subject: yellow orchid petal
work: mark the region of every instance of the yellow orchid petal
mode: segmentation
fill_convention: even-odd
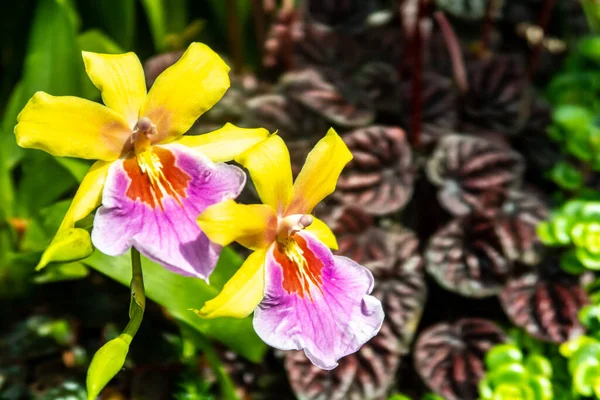
[[[93,83],[101,92],[104,104],[108,107],[124,116],[131,128],[138,122],[140,108],[146,98],[146,87],[143,68],[137,56],[132,52],[121,54],[102,54],[83,51],[82,54],[87,74]]]
[[[50,244],[44,252],[35,270],[40,270],[48,264],[52,262],[68,262],[88,256],[93,250],[89,232],[83,229],[78,228],[74,228],[76,222],[84,218],[101,204],[102,193],[105,181],[111,162],[99,161],[94,163],[82,181],[74,198],[55,236]]]
[[[58,231],[74,227],[76,222],[84,218],[92,212],[97,207],[101,204],[104,184],[111,162],[101,161],[96,161],[91,167],[83,179],[63,220]]]
[[[205,155],[214,162],[224,162],[233,160],[234,158],[259,142],[268,138],[269,134],[268,130],[261,128],[240,128],[232,124],[228,123],[220,129],[208,133],[196,136],[185,135],[174,142],[180,143],[189,147]]]
[[[275,238],[277,227],[277,218],[273,209],[269,206],[261,204],[247,205],[239,204],[230,199],[208,207],[197,219],[199,226],[212,242],[225,246],[235,241],[250,249],[259,249],[269,246]]]
[[[313,221],[305,230],[313,234],[323,243],[328,247],[333,250],[337,250],[338,246],[337,241],[335,235],[327,225],[321,220],[313,216]]]
[[[119,157],[126,145],[131,134],[131,130],[123,117],[114,111],[100,104],[91,101],[69,96],[62,96],[56,97],[43,92],[37,92],[29,101],[17,118],[18,123],[15,127],[15,131],[17,142],[21,147],[40,149],[54,155],[89,159],[114,160]]]
[[[258,305],[264,296],[265,279],[264,264],[266,256],[266,249],[252,252],[240,268],[224,286],[220,294],[211,300],[207,301],[201,310],[194,310],[201,318],[214,318],[223,317],[244,318],[251,314]]]
[[[285,214],[307,214],[311,212],[317,204],[334,191],[340,174],[347,163],[352,159],[352,155],[344,142],[334,130],[330,129],[324,138],[319,141],[308,155],[305,163],[294,184],[292,198]]]
[[[206,45],[199,43],[192,43],[178,61],[162,73],[153,84],[141,109],[140,116],[146,116],[153,122],[157,129],[157,136],[154,142],[168,142],[184,134],[201,115],[219,101],[229,87],[230,83],[228,74],[229,68],[221,58]]]
[[[290,198],[292,191],[292,175],[290,157],[288,149],[282,139],[277,135],[273,135],[236,157],[234,160],[248,169],[259,196],[263,203],[273,207],[276,211],[278,215],[281,215]]]

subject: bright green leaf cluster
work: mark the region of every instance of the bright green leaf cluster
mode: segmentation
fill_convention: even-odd
[[[550,221],[538,225],[537,233],[543,243],[549,246],[575,246],[574,252],[565,254],[562,261],[563,267],[572,272],[578,272],[577,263],[593,270],[600,270],[600,201],[573,200],[568,202],[554,214]]]
[[[551,381],[552,375],[552,364],[544,357],[537,354],[528,355],[524,360],[522,351],[515,344],[501,344],[492,348],[486,355],[485,361],[488,372],[479,384],[480,399],[487,400],[553,400],[553,389]]]
[[[560,346],[560,351],[562,355],[568,359],[568,365],[569,371],[572,375],[574,392],[580,395],[587,396],[593,396],[600,399],[600,340],[589,336],[581,336],[565,343]]]

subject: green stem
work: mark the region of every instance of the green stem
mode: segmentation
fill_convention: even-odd
[[[134,248],[132,248],[131,253],[132,268],[131,291],[131,298],[129,314],[130,320],[123,332],[122,336],[129,344],[137,332],[140,326],[142,321],[146,303],[145,293],[142,270],[140,253]]]

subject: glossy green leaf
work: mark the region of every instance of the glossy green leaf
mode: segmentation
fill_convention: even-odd
[[[525,362],[525,367],[528,373],[533,375],[537,375],[548,378],[552,377],[552,366],[549,360],[545,357],[537,354],[533,354],[528,356]]]
[[[513,344],[504,344],[496,345],[486,353],[485,357],[485,361],[486,367],[490,370],[494,370],[500,366],[506,364],[520,363],[523,359],[523,355],[521,351],[518,347]]]
[[[550,380],[546,377],[540,376],[536,376],[530,378],[528,382],[528,387],[533,391],[535,400],[553,400],[554,396],[552,384]]]
[[[222,252],[221,257],[215,271],[211,276],[211,286],[201,279],[180,276],[169,271],[159,265],[143,258],[143,267],[147,297],[163,306],[178,320],[187,324],[201,333],[222,342],[239,354],[254,362],[261,360],[266,350],[266,346],[254,332],[250,318],[240,320],[225,318],[210,320],[199,319],[189,308],[199,308],[206,301],[217,295],[225,282],[241,265],[242,261],[240,257],[231,250],[226,248]],[[83,261],[87,265],[125,285],[129,285],[130,273],[128,256],[110,257],[96,251],[92,256]]]
[[[93,251],[93,247],[91,241],[89,231],[79,228],[72,228],[58,232],[42,256],[40,261],[35,270],[40,270],[52,262],[70,262],[82,259],[88,257]]]
[[[591,396],[593,392],[596,381],[600,376],[600,361],[592,359],[588,359],[578,364],[573,373],[573,381],[574,387],[577,391],[577,392],[586,396]]]
[[[589,59],[600,64],[600,37],[596,36],[591,36],[593,37],[584,38],[579,41],[578,46],[578,50],[580,54]]]
[[[525,368],[519,363],[511,363],[509,364],[502,364],[490,372],[489,375],[490,382],[495,386],[502,384],[517,384],[525,382],[526,376],[527,376]]]
[[[570,274],[576,275],[580,275],[586,271],[586,267],[580,262],[576,255],[574,250],[569,250],[561,255],[560,262],[561,269],[566,272]]]
[[[130,341],[125,334],[120,336],[106,343],[97,351],[92,360],[87,375],[86,382],[88,393],[88,400],[92,400],[96,399],[100,392],[106,385],[121,369],[124,365],[129,348]]]
[[[126,52],[120,46],[102,31],[96,29],[92,29],[83,33],[78,36],[78,43],[81,50],[99,53],[110,54],[117,54]]]

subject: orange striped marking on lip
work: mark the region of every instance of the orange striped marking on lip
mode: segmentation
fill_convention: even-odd
[[[283,287],[288,294],[295,293],[303,299],[306,293],[312,299],[311,290],[311,286],[314,286],[321,290],[322,282],[322,270],[324,266],[322,261],[309,249],[305,240],[299,235],[291,235],[293,236],[284,241],[277,243],[274,249],[274,258],[281,266],[283,270]]]
[[[131,180],[125,195],[133,201],[141,201],[153,208],[159,207],[164,210],[163,202],[164,196],[169,196],[173,198],[182,206],[181,199],[186,196],[186,192],[191,178],[187,173],[175,165],[176,158],[171,151],[158,147],[153,147],[142,153],[130,158],[126,159],[123,164],[124,169]]]

